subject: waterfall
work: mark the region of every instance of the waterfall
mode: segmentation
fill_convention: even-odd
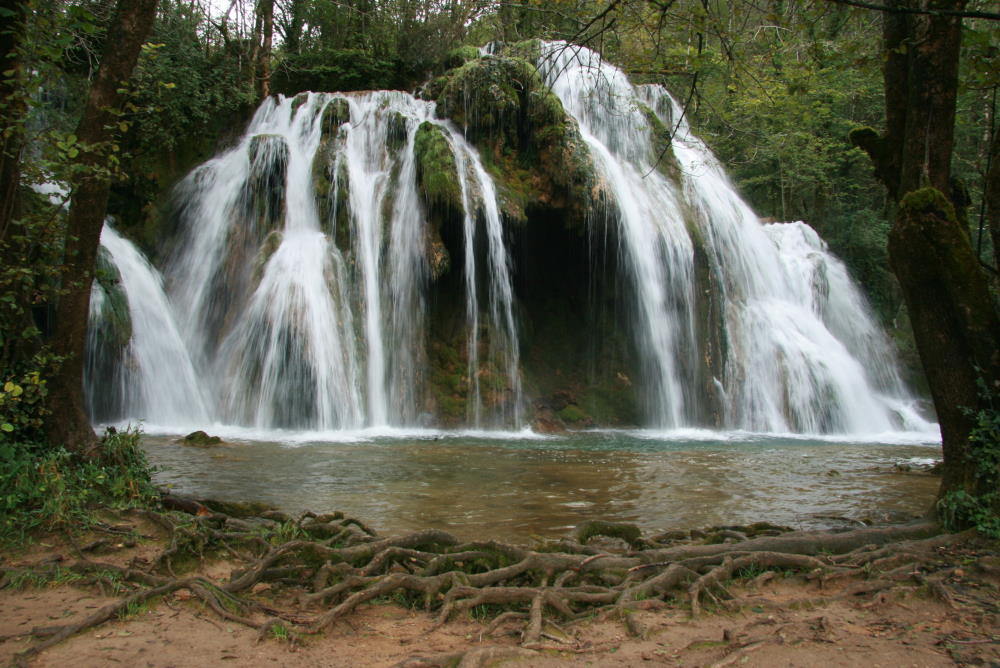
[[[539,363],[519,347],[527,299],[518,304],[501,192],[476,149],[452,122],[436,118],[435,104],[396,90],[358,93],[309,93],[265,100],[236,144],[195,169],[176,189],[178,228],[164,260],[163,277],[123,238],[106,226],[92,300],[87,366],[88,408],[98,422],[140,417],[159,425],[223,424],[262,430],[327,431],[426,425],[428,414],[449,412],[450,426],[520,430],[528,421],[521,369]],[[768,432],[875,434],[902,429],[927,431],[896,371],[893,351],[847,271],[812,229],[802,222],[763,225],[739,196],[710,150],[692,134],[677,102],[660,86],[633,86],[621,71],[586,48],[544,42],[538,68],[578,130],[596,171],[591,236],[613,246],[627,303],[616,326],[633,337],[637,391],[648,428],[702,426]],[[446,205],[435,204],[426,184],[426,155],[417,151],[430,128],[453,176]],[[503,58],[497,45],[482,57]]]
[[[143,419],[157,424],[200,425],[208,418],[207,403],[201,378],[196,372],[172,316],[173,310],[163,290],[162,279],[141,253],[106,223],[101,233],[98,278],[92,287],[91,308],[85,363],[86,395],[91,415],[98,421],[114,421],[124,418]]]
[[[434,118],[434,105],[402,92],[381,91],[348,95],[307,93],[293,98],[270,98],[261,106],[238,145],[198,168],[181,186],[183,238],[166,271],[171,293],[182,315],[183,334],[212,383],[218,421],[264,428],[351,429],[384,425],[413,425],[426,410],[427,359],[428,219],[419,198],[414,153],[414,137],[420,123],[429,122],[442,129],[455,156],[463,198],[469,426],[512,428],[521,427],[519,362],[510,273],[495,188],[474,149],[452,125]],[[498,408],[487,406],[480,392],[480,349],[484,328],[488,333],[487,360],[495,364],[512,396]],[[477,256],[484,238],[485,257]]]
[[[654,426],[669,428],[699,424],[715,406],[722,426],[759,431],[822,433],[881,433],[900,428],[924,429],[927,425],[909,408],[910,400],[896,373],[891,350],[845,270],[810,228],[801,223],[764,227],[738,194],[707,147],[692,135],[676,101],[661,86],[633,86],[622,72],[591,50],[558,42],[543,43],[539,69],[554,92],[577,123],[615,206],[608,214],[617,223],[635,303],[636,336],[652,401],[648,413]],[[669,180],[659,168],[652,114],[672,134],[668,148],[680,178]],[[716,337],[719,342],[711,353],[725,362],[698,363],[707,356],[703,342]],[[710,311],[709,301],[722,305],[716,318],[695,316]],[[712,375],[710,384],[698,382],[699,373]],[[694,283],[699,271],[707,285]]]

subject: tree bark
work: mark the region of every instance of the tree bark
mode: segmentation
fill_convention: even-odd
[[[926,373],[941,428],[943,449],[942,492],[963,490],[971,494],[979,494],[987,490],[978,489],[974,463],[967,458],[969,434],[977,422],[969,411],[984,407],[977,383],[980,378],[992,381],[1000,379],[1000,322],[989,289],[967,235],[958,222],[953,207],[937,189],[926,188],[908,194],[902,201],[889,238],[890,263],[899,280],[908,309],[920,358]]]
[[[966,0],[889,0],[884,15],[886,130],[881,137],[868,128],[852,132],[852,141],[868,153],[875,165],[877,175],[898,207],[889,240],[890,264],[899,281],[910,317],[921,362],[927,376],[942,435],[944,462],[940,495],[957,490],[977,494],[976,463],[969,456],[969,436],[976,422],[969,412],[985,408],[978,384],[981,379],[991,386],[1000,381],[1000,318],[959,213],[967,203],[959,188],[953,188],[951,173],[962,21],[954,16],[898,13],[897,9],[964,10]]]
[[[292,0],[290,10],[290,20],[285,37],[285,47],[288,53],[297,54],[300,50],[301,39],[305,18],[305,4],[303,0]]]
[[[105,48],[96,77],[91,86],[76,133],[81,148],[80,161],[87,169],[74,184],[67,222],[63,287],[64,293],[56,306],[52,351],[63,358],[59,371],[50,381],[48,405],[52,413],[46,426],[49,443],[84,452],[92,451],[97,441],[84,407],[83,388],[83,359],[88,320],[91,287],[101,231],[106,213],[111,181],[107,168],[108,146],[115,138],[118,122],[117,113],[124,103],[123,82],[130,77],[155,17],[157,0],[119,0],[109,29]]]
[[[257,22],[260,27],[259,48],[255,49],[255,80],[258,99],[262,100],[270,95],[270,89],[271,69],[270,65],[273,36],[273,26],[274,0],[258,0],[257,9]]]
[[[24,94],[20,84],[22,68],[18,52],[19,40],[24,34],[24,23],[27,0],[0,0],[0,72],[12,72],[8,75],[0,75],[0,104],[3,110],[2,116],[3,126],[0,136],[0,244],[6,240],[10,224],[14,217],[20,176],[20,164],[23,147],[23,122],[26,110]]]
[[[987,221],[993,243],[994,257],[994,268],[1000,272],[1000,132],[994,131],[989,152],[989,169],[986,176],[984,195]]]

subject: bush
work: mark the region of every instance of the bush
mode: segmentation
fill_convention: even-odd
[[[91,457],[31,442],[0,440],[0,543],[23,543],[33,531],[66,529],[89,526],[94,522],[93,511],[98,507],[124,508],[151,505],[158,495],[151,481],[151,471],[140,445],[141,431],[132,428],[120,432],[110,427],[101,440],[99,454]]]

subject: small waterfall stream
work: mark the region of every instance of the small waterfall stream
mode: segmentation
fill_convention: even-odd
[[[210,417],[203,388],[174,320],[173,310],[164,292],[161,277],[140,252],[106,223],[102,231],[98,279],[93,285],[91,300],[91,321],[98,324],[88,330],[85,393],[91,415],[98,421],[113,421],[125,418],[144,419],[158,424],[201,425]]]
[[[108,264],[93,290],[87,373],[91,415],[99,421],[141,418],[158,425],[235,425],[261,430],[325,431],[421,426],[436,407],[431,391],[432,287],[431,246],[437,231],[421,195],[415,144],[422,123],[439,130],[452,154],[461,204],[452,238],[461,331],[457,337],[464,377],[451,384],[464,395],[465,427],[516,430],[526,425],[518,299],[499,192],[477,151],[452,123],[435,118],[435,104],[395,90],[352,94],[310,93],[265,100],[237,144],[200,166],[178,187],[180,231],[161,278],[135,248],[108,226],[101,240]],[[926,429],[896,371],[892,350],[844,268],[807,224],[761,225],[706,146],[692,134],[676,102],[661,86],[633,86],[622,72],[586,48],[543,42],[539,70],[576,124],[594,163],[604,204],[592,222],[614,229],[623,281],[631,300],[628,319],[619,325],[635,339],[647,426],[660,429],[706,426],[766,432],[871,434]],[[675,132],[663,156],[653,136],[655,123]]]

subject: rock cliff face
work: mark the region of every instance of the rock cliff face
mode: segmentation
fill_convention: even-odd
[[[544,431],[600,425],[639,425],[640,417],[635,400],[633,346],[616,325],[614,314],[621,308],[621,290],[615,284],[617,258],[609,245],[614,226],[605,228],[601,221],[602,196],[591,157],[576,124],[544,81],[535,64],[541,53],[538,42],[527,42],[501,48],[494,56],[472,57],[427,85],[421,95],[435,101],[437,114],[452,121],[477,148],[483,163],[496,183],[509,244],[522,352],[521,363],[531,424]],[[453,389],[460,384],[464,361],[458,338],[447,333],[459,331],[465,314],[450,308],[459,275],[433,289],[441,294],[431,300],[440,306],[433,311],[433,389],[446,419],[459,419],[466,414]],[[424,203],[432,220],[444,224],[461,209],[453,169],[447,142],[439,138],[436,151],[417,134],[417,159]],[[426,123],[421,129],[440,137],[440,131]],[[442,236],[455,242],[459,235],[445,231]],[[460,256],[462,251],[454,248],[448,253]]]
[[[560,429],[597,426],[712,427],[815,432],[885,431],[913,422],[887,346],[841,266],[809,228],[800,224],[764,228],[740,199],[709,152],[689,131],[671,97],[660,87],[633,87],[621,72],[583,48],[537,41],[456,53],[450,70],[427,84],[417,97],[397,92],[305,94],[265,101],[239,144],[198,168],[176,192],[178,240],[164,273],[191,365],[205,378],[200,411],[215,420],[264,428],[350,429],[374,425]],[[128,337],[108,286],[100,285],[108,296],[94,319],[103,361],[92,373],[110,374]],[[137,414],[124,395],[105,413]]]

